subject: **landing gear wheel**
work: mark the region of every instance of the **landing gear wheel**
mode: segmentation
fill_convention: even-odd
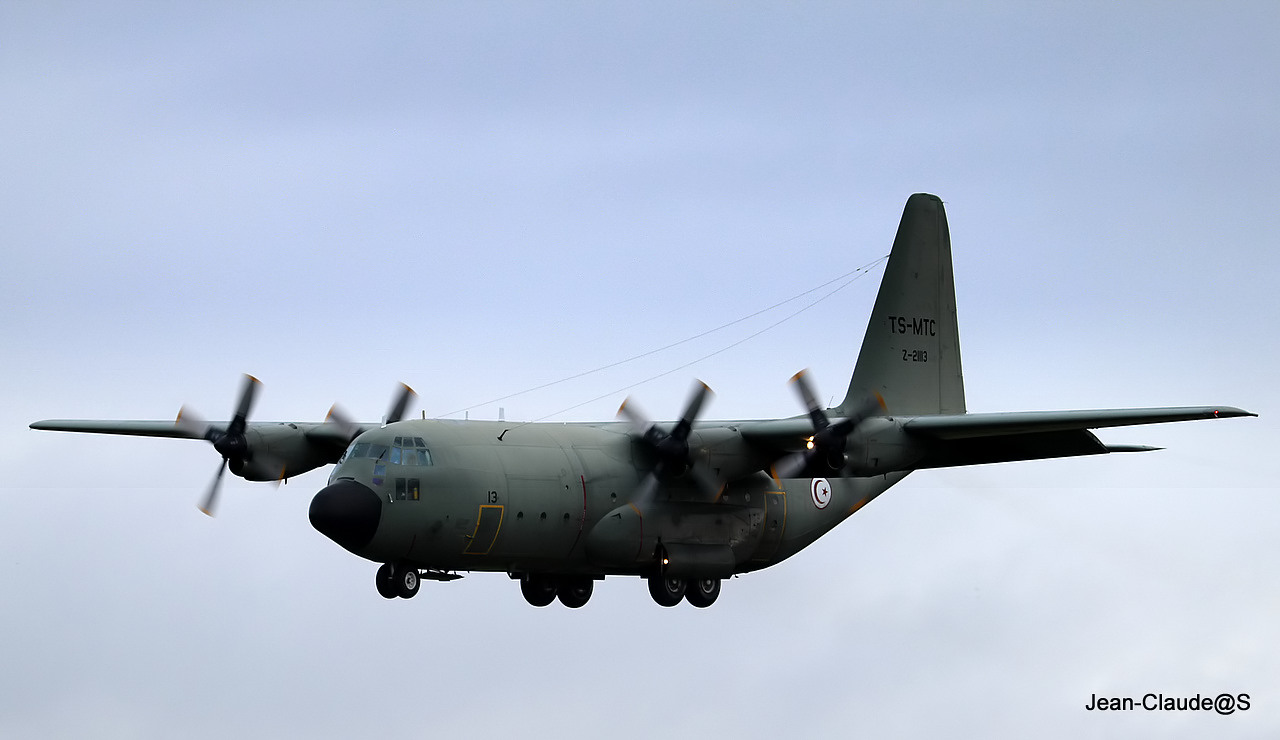
[[[531,574],[524,574],[521,578],[521,592],[527,602],[531,605],[537,607],[545,607],[555,600],[557,595],[557,587],[555,581],[546,576]]]
[[[560,583],[558,589],[558,598],[563,605],[569,608],[579,608],[585,605],[592,595],[593,589],[593,580],[583,577],[565,578]]]
[[[721,589],[721,580],[714,578],[704,578],[691,581],[684,598],[694,607],[705,608],[714,603],[718,597]]]
[[[682,579],[662,576],[648,578],[648,583],[650,594],[654,601],[663,607],[673,607],[680,603],[685,595],[687,586],[686,582]]]
[[[395,581],[399,596],[406,599],[412,598],[418,591],[420,584],[419,574],[416,568],[410,567],[397,572],[395,577]]]
[[[395,575],[393,567],[389,564],[383,564],[378,570],[375,576],[375,583],[378,593],[385,598],[390,599],[396,598],[399,594],[395,581]]]

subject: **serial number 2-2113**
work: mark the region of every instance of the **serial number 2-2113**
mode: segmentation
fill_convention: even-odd
[[[918,349],[916,350],[904,350],[902,352],[902,360],[905,362],[927,362],[927,351]]]

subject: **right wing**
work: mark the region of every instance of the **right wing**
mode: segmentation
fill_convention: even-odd
[[[240,467],[232,471],[249,480],[278,480],[294,476],[325,465],[337,462],[353,437],[377,424],[357,424],[346,427],[334,423],[276,422],[248,422],[244,430],[249,453]],[[211,441],[227,429],[231,422],[211,422],[201,431],[174,421],[145,421],[67,420],[57,419],[38,421],[30,424],[30,428],[40,430],[202,440]]]

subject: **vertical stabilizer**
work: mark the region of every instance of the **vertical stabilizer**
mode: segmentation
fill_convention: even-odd
[[[932,194],[914,194],[908,199],[885,271],[846,397],[835,413],[850,412],[876,392],[882,395],[890,415],[915,415],[965,412],[965,406],[949,233],[943,202]]]

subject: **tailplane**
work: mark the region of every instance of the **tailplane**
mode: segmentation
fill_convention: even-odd
[[[962,375],[949,232],[943,202],[932,194],[914,194],[908,199],[885,271],[846,397],[834,411],[843,416],[862,405],[877,393],[883,397],[888,413],[895,415],[958,414],[966,412]]]

